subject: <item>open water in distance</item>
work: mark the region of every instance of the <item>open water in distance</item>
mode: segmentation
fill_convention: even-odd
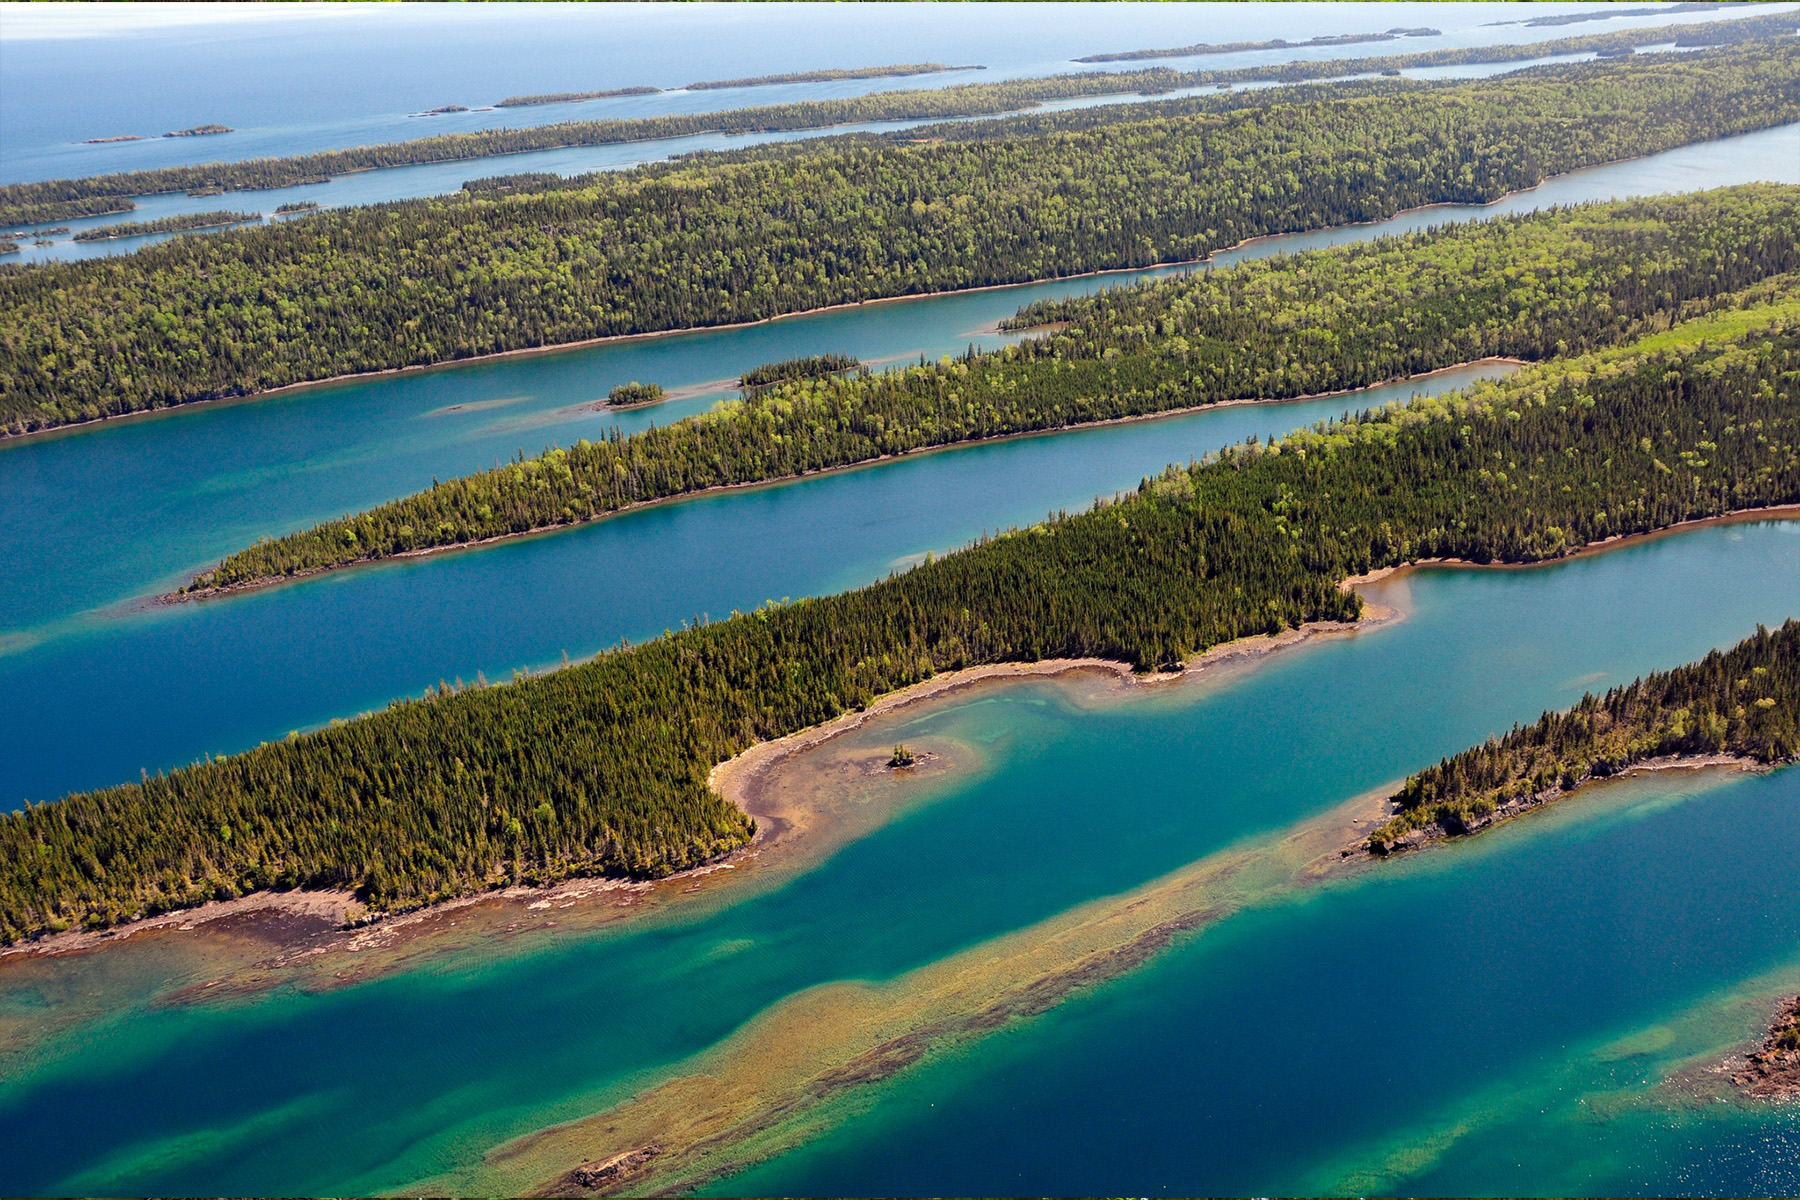
[[[0,447],[0,727],[0,802],[9,805],[136,777],[378,706],[444,679],[496,677],[658,633],[688,617],[859,585],[923,555],[1132,486],[1145,474],[1249,436],[1278,433],[1414,392],[1413,385],[1294,405],[1235,409],[947,452],[776,488],[707,497],[624,516],[549,537],[344,573],[221,601],[146,610],[133,601],[168,589],[231,549],[552,445],[667,421],[710,406],[743,368],[795,355],[841,350],[877,363],[997,343],[985,330],[1029,301],[1166,272],[1142,272],[870,305],[736,329],[705,331],[300,390],[244,403],[212,404]],[[1220,263],[1539,207],[1769,179],[1800,184],[1800,126],[1790,126],[1571,174],[1488,207],[1442,206],[1379,223],[1264,240],[1215,257]],[[634,378],[692,391],[692,398],[620,415],[590,410],[611,386]]]
[[[208,234],[159,234],[86,242],[73,240],[83,230],[127,220],[142,221],[189,213],[226,210],[258,214],[264,222],[301,218],[275,216],[276,209],[287,203],[310,202],[327,208],[382,203],[457,192],[468,179],[503,173],[544,172],[570,176],[601,170],[617,170],[700,151],[738,149],[753,145],[859,133],[887,133],[935,123],[915,120],[849,123],[823,129],[732,134],[709,134],[589,147],[575,147],[343,174],[323,183],[197,197],[178,192],[138,197],[136,212],[63,220],[52,228],[67,228],[68,233],[15,238],[22,248],[6,261],[28,263],[101,257],[127,253],[174,236],[204,236]],[[1461,65],[1410,69],[1401,74],[1418,79],[1478,78],[1548,64],[1592,60],[1593,54],[1570,54],[1509,63]],[[1079,97],[1044,102],[1029,110],[1036,113],[1212,94],[1214,87],[1173,90],[1150,99],[1137,94]],[[1240,91],[1283,85],[1258,82],[1236,85]],[[949,119],[952,123],[997,119],[999,115]]]
[[[580,935],[488,947],[324,995],[287,990],[187,1006],[155,1003],[156,981],[121,979],[112,952],[58,962],[58,987],[118,989],[107,1018],[18,1053],[0,1085],[0,1151],[10,1189],[32,1194],[370,1194],[474,1162],[498,1141],[611,1104],[798,990],[830,979],[882,979],[1151,879],[1248,835],[1285,827],[1579,694],[1682,662],[1800,611],[1800,523],[1708,527],[1533,571],[1432,570],[1410,579],[1413,617],[1386,629],[1283,653],[1226,687],[1159,692],[1085,709],[1048,681],[987,690],[920,714],[900,731],[912,742],[944,737],[978,749],[986,765],[784,885],[720,906]],[[1138,974],[886,1087],[873,1113],[721,1190],[739,1194],[1112,1190],[1267,1194],[1297,1187],[1462,1118],[1472,1102],[1495,1091],[1528,1099],[1449,1147],[1413,1190],[1741,1190],[1796,1178],[1791,1109],[1664,1115],[1654,1156],[1607,1156],[1636,1125],[1570,1119],[1568,1104],[1548,1105],[1570,1053],[1676,1017],[1702,998],[1793,961],[1800,897],[1780,864],[1800,854],[1800,771],[1700,787],[1674,780],[1642,785],[1634,804],[1599,798],[1223,923]],[[22,1016],[47,998],[0,970],[0,1011]],[[1760,1177],[1727,1151],[1760,1137]],[[1494,1142],[1535,1151],[1493,1158]],[[1605,1089],[1643,1066],[1629,1059]]]
[[[1525,27],[1520,19],[1591,9],[1587,4],[1311,4],[1274,9],[1230,4],[1024,5],[944,11],[898,7],[773,4],[746,11],[727,5],[620,5],[599,9],[497,3],[472,10],[362,6],[85,13],[78,8],[7,5],[1,36],[6,101],[0,111],[0,182],[18,182],[352,147],[449,132],[735,108],[1096,69],[1133,70],[1148,65],[1231,68],[1304,58],[1339,58],[1475,45],[1518,44],[1623,28],[1721,19],[1719,12],[1617,17],[1560,27]],[[987,69],[923,76],[663,93],[530,108],[490,109],[503,96],[647,85],[676,90],[692,82],[813,70],[927,61]],[[1095,65],[1072,62],[1083,55],[1151,47],[1376,32],[1394,27],[1437,27],[1441,36],[1352,45]],[[228,124],[231,135],[168,139],[159,134],[207,123]],[[1780,10],[1792,5],[1756,5],[1728,11],[1725,17]],[[414,115],[450,103],[472,110],[423,118]],[[87,145],[85,139],[129,134],[143,141]]]

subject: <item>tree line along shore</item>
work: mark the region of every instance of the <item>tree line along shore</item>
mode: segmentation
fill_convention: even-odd
[[[1800,186],[1752,185],[1733,189],[1550,211],[1281,257],[1026,308],[1007,326],[1062,325],[1054,335],[940,364],[839,376],[856,362],[829,356],[746,372],[744,400],[665,426],[546,452],[499,468],[434,484],[430,490],[240,550],[185,586],[189,594],[246,586],[360,562],[576,524],[668,497],[801,475],[942,446],[1247,399],[1275,399],[1344,391],[1494,356],[1539,360],[1623,342],[1761,281],[1769,291],[1793,290],[1800,270]],[[657,399],[624,388],[617,404]]]
[[[1220,43],[1198,43],[1177,47],[1142,49],[1130,51],[1092,54],[1072,60],[1082,64],[1217,55],[1254,51],[1326,47],[1395,41],[1407,37],[1439,37],[1443,31],[1428,27],[1395,27],[1384,31],[1359,34],[1323,35],[1295,42],[1279,38],[1263,40]]]
[[[1018,112],[1052,100],[1105,95],[1151,95],[1182,89],[1271,82],[1295,83],[1397,73],[1410,68],[1509,62],[1580,53],[1618,52],[1676,41],[1688,47],[1723,46],[1795,34],[1796,19],[1791,13],[1765,15],[1684,27],[1623,30],[1527,44],[1448,48],[1409,54],[1352,59],[1304,60],[1229,70],[1177,71],[1161,67],[1129,72],[1103,71],[928,89],[895,90],[854,97],[689,114],[560,123],[532,128],[474,131],[297,156],[262,158],[0,186],[0,223],[40,222],[93,214],[95,204],[112,203],[107,212],[130,210],[132,196],[182,191],[252,190],[326,181],[335,175],[364,170],[472,159],[503,154],[721,133],[801,131],[862,122],[964,118]]]
[[[1736,646],[1670,671],[1654,673],[1598,697],[1590,693],[1568,710],[1544,713],[1536,722],[1461,752],[1409,778],[1394,798],[1399,812],[1369,837],[1370,851],[1383,855],[1418,844],[1420,833],[1464,834],[1652,760],[1704,757],[1735,759],[1765,766],[1793,761],[1800,752],[1800,620],[1789,620],[1772,632],[1764,627]]]
[[[619,335],[741,322],[843,303],[1190,260],[1254,236],[1376,219],[1429,202],[1487,202],[1560,172],[1800,119],[1800,39],[1789,37],[1663,60],[1569,65],[1496,80],[1175,101],[1153,112],[1116,106],[944,127],[922,145],[878,138],[764,148],[570,181],[567,186],[338,209],[287,222],[158,244],[119,258],[0,269],[0,426],[13,433],[342,376]]]
[[[139,222],[124,222],[81,230],[74,234],[73,240],[79,242],[103,241],[165,233],[196,230],[259,222],[263,219],[259,213],[217,211],[180,214]]]
[[[1800,501],[1800,314],[1790,292],[1762,293],[1628,345],[1530,368],[1461,394],[1384,409],[1163,472],[1126,499],[994,538],[850,593],[732,615],[543,676],[397,702],[383,712],[118,787],[68,797],[0,817],[0,939],[12,941],[76,925],[95,927],[265,888],[347,888],[381,912],[508,884],[599,872],[656,876],[724,853],[751,837],[751,820],[707,787],[709,769],[753,744],[818,724],[935,673],[980,664],[1097,656],[1153,671],[1239,637],[1358,617],[1362,601],[1341,579],[1422,558],[1521,563],[1553,559],[1598,541],[1727,513]]]

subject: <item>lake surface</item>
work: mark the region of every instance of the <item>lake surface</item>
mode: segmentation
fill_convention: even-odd
[[[750,365],[835,350],[878,364],[998,344],[993,325],[1030,301],[1168,273],[1164,269],[856,307],[739,329],[705,331],[297,390],[253,402],[213,404],[0,446],[0,723],[16,734],[0,742],[0,802],[9,806],[133,778],[366,710],[453,678],[500,677],[659,633],[689,617],[864,584],[923,555],[1133,486],[1146,474],[1253,434],[1268,437],[1356,408],[1468,381],[1455,375],[1351,398],[1209,413],[938,454],[786,487],[708,497],[510,545],[358,570],[222,601],[147,609],[141,604],[236,548],[549,446],[664,422],[710,407]],[[1800,126],[1791,126],[1570,174],[1489,207],[1441,206],[1373,224],[1263,240],[1215,257],[1220,263],[1541,207],[1766,179],[1800,184]],[[592,411],[611,386],[634,379],[659,382],[690,397],[628,414]]]
[[[1374,32],[1397,26],[1439,28],[1440,37],[1159,60],[1147,65],[1240,67],[1301,58],[1331,59],[1459,46],[1527,43],[1608,30],[1721,19],[1719,12],[1619,17],[1548,29],[1506,23],[1589,5],[1308,4],[1275,11],[1233,4],[1123,4],[1104,9],[1041,5],[949,11],[773,4],[746,11],[723,5],[622,4],[599,10],[496,3],[472,11],[425,9],[392,12],[373,5],[215,13],[201,8],[93,18],[77,9],[8,6],[4,30],[6,102],[0,111],[0,182],[17,182],[351,147],[447,132],[722,109],[1095,69],[1140,70],[1146,63],[1076,64],[1076,56],[1149,47]],[[644,85],[676,90],[691,82],[821,69],[922,62],[983,65],[985,71],[718,90],[676,91],[571,104],[418,117],[411,114],[452,103],[480,109],[506,96]],[[209,138],[166,139],[156,135],[209,122],[230,125],[236,132]],[[85,146],[85,138],[142,135],[145,141]],[[1793,5],[1755,5],[1722,15],[1778,11]]]
[[[97,37],[79,17],[17,10],[0,36],[7,49],[7,104],[0,111],[0,181],[11,182],[335,149],[449,132],[706,111],[1089,70],[1228,69],[1303,59],[1334,59],[1494,44],[1526,44],[1586,33],[1720,19],[1710,12],[1608,18],[1569,26],[1527,28],[1517,5],[1307,4],[1286,13],[1233,5],[1123,5],[1117,15],[1060,8],[1038,21],[1022,9],[949,13],[810,11],[802,6],[770,5],[748,15],[703,5],[670,14],[653,5],[622,5],[604,14],[499,4],[449,18],[432,12],[382,15],[378,28],[359,10],[201,21]],[[446,194],[476,176],[525,171],[573,174],[625,167],[684,153],[849,132],[887,132],[925,122],[877,122],[786,133],[696,136],[622,145],[565,149],[350,174],[324,184],[202,197],[173,194],[142,197],[137,213],[55,222],[71,229],[225,208],[269,216],[281,204],[310,200],[328,208]],[[1299,47],[1110,64],[1074,63],[1100,43],[1117,49],[1380,31],[1396,22],[1440,28],[1438,36],[1331,47]],[[866,65],[869,45],[886,46],[909,62],[979,63],[986,68],[909,77],[697,91],[678,89],[697,78],[728,78],[825,67]],[[127,253],[174,234],[83,243],[62,234],[22,242],[8,261],[27,263]],[[678,90],[552,106],[493,109],[503,95],[623,86],[620,79]],[[1419,79],[1474,78],[1592,55],[1564,55],[1510,63],[1425,68],[1405,73]],[[153,134],[203,122],[228,123],[233,134],[168,140]],[[100,127],[149,135],[137,142],[83,145]],[[1137,100],[1121,95],[1045,103],[1037,111]],[[423,117],[421,111],[455,101],[472,111]],[[477,55],[468,50],[471,25],[484,31]],[[130,86],[146,69],[156,72],[155,85]],[[445,78],[466,93],[445,100]],[[1757,5],[1753,12],[1781,11],[1794,5]],[[492,96],[473,93],[490,80]]]
[[[13,1053],[0,1086],[0,1152],[10,1189],[26,1193],[367,1193],[474,1166],[497,1142],[616,1103],[802,989],[837,979],[889,980],[963,949],[1148,881],[1245,837],[1286,827],[1518,721],[1800,613],[1800,524],[1770,522],[1696,530],[1533,571],[1434,570],[1407,578],[1408,621],[1281,654],[1229,685],[1156,691],[1092,707],[1045,681],[984,690],[909,717],[895,732],[975,764],[874,831],[782,884],[611,930],[469,951],[322,995],[285,989],[193,1006],[162,1003],[154,976],[131,977],[134,946],[56,963],[54,990],[36,973],[0,969],[0,1014],[18,1019],[62,993],[119,993],[103,1018]],[[1433,1130],[1462,1129],[1396,1191],[1757,1190],[1795,1177],[1792,1110],[1620,1108],[1618,1120],[1577,1119],[1568,1088],[1607,1099],[1679,1049],[1718,1053],[1751,1030],[1704,1022],[1706,1036],[1652,1040],[1665,1054],[1597,1060],[1589,1050],[1673,1022],[1713,995],[1793,965],[1800,899],[1783,864],[1800,854],[1800,771],[1726,781],[1656,780],[1234,917],[1124,979],[886,1085],[824,1138],[720,1186],[725,1193],[1278,1192],[1352,1175]],[[1656,1153],[1628,1153],[1646,1128]]]

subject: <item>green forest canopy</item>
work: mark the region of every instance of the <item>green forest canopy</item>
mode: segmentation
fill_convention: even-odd
[[[1050,100],[1097,95],[1155,94],[1180,89],[1262,81],[1299,82],[1451,64],[1517,61],[1552,55],[1623,50],[1670,41],[1670,29],[1651,27],[1532,43],[1449,48],[1406,55],[1348,60],[1303,60],[1234,70],[1182,72],[1161,68],[1128,72],[1093,72],[929,89],[896,90],[869,95],[690,114],[568,122],[531,128],[474,131],[281,158],[260,158],[0,186],[0,224],[33,223],[132,209],[132,196],[180,191],[201,192],[253,190],[323,182],[340,173],[569,147],[613,144],[717,133],[795,131],[874,121],[935,120],[1022,111]],[[1756,38],[1794,34],[1796,22],[1792,14],[1770,14],[1685,27],[1674,35],[1689,45],[1729,45]],[[655,88],[623,88],[591,93],[564,93],[508,98],[500,107],[650,93]]]
[[[779,479],[939,446],[1249,398],[1281,398],[1352,389],[1495,355],[1539,360],[1626,341],[1718,296],[1800,268],[1800,186],[1753,186],[1552,211],[1273,258],[1026,308],[1015,323],[1060,322],[1067,327],[1050,337],[955,361],[826,380],[825,369],[856,365],[842,356],[772,365],[743,379],[814,377],[758,390],[703,415],[626,437],[613,436],[435,485],[428,491],[246,548],[197,578],[186,590],[203,591],[306,573],[350,563],[584,522],[626,507],[707,488]]]
[[[268,887],[352,887],[376,909],[396,909],[513,882],[606,871],[653,875],[696,863],[747,840],[750,820],[707,786],[709,768],[753,743],[817,724],[935,672],[985,663],[1096,655],[1151,670],[1236,637],[1357,616],[1361,598],[1337,587],[1342,577],[1427,556],[1525,562],[1557,557],[1594,541],[1721,513],[1800,500],[1800,303],[1789,294],[1773,305],[1722,312],[1625,348],[1532,368],[1452,397],[1414,402],[1166,472],[1126,500],[996,538],[848,594],[738,614],[540,677],[397,703],[384,712],[136,782],[0,816],[0,939],[10,941],[74,924],[98,925]]]
[[[1588,693],[1568,711],[1544,713],[1538,721],[1459,753],[1411,777],[1394,798],[1402,811],[1370,836],[1370,847],[1385,854],[1407,832],[1435,825],[1452,834],[1466,833],[1507,805],[1526,805],[1619,773],[1645,761],[1668,756],[1729,755],[1764,764],[1786,762],[1800,755],[1800,621],[1790,620],[1773,632],[1763,628],[1735,647],[1670,671],[1652,674],[1598,696]]]
[[[1554,173],[1800,118],[1800,38],[1683,56],[1548,68],[1505,79],[1391,88],[1345,98],[1297,97],[1214,111],[1207,101],[1178,101],[1176,113],[1132,120],[1094,110],[951,129],[926,145],[871,141],[802,146],[636,169],[553,190],[457,196],[324,212],[277,224],[154,245],[128,256],[0,270],[0,425],[14,432],[336,376],[627,333],[745,321],[838,303],[1193,259],[1251,236],[1373,219],[1428,201],[1488,201]]]

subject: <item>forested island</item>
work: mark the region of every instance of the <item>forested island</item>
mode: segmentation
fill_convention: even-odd
[[[906,77],[959,71],[986,69],[978,65],[953,66],[935,63],[919,63],[844,69],[826,69],[691,83],[684,88],[689,91],[730,89],[816,82],[827,82],[873,78]]]
[[[577,102],[597,99],[657,94],[661,89],[649,86],[632,86],[594,91],[549,93],[507,97],[495,103],[495,108],[528,107]]]
[[[1071,60],[1082,64],[1217,55],[1251,51],[1321,47],[1393,41],[1405,37],[1432,37],[1441,35],[1441,30],[1427,27],[1407,28],[1396,27],[1383,32],[1362,34],[1323,35],[1297,42],[1278,38],[1261,41],[1244,41],[1224,43],[1200,43],[1179,47],[1091,55]]]
[[[1517,61],[1544,56],[1667,43],[1668,30],[1635,29],[1521,45],[1454,47],[1406,55],[1334,60],[1306,60],[1230,70],[1183,72],[1161,67],[1131,72],[1101,72],[910,90],[707,113],[563,123],[525,129],[472,131],[307,155],[166,168],[43,182],[0,185],[0,224],[63,219],[92,214],[77,210],[82,201],[208,188],[248,190],[290,186],[352,171],[470,159],[502,154],[681,137],[707,133],[745,133],[821,129],[858,122],[943,119],[1019,112],[1050,100],[1099,95],[1153,94],[1208,85],[1259,82],[1301,83],[1415,67]],[[1733,44],[1765,37],[1793,37],[1797,20],[1793,14],[1772,14],[1687,27],[1678,35],[1690,44]]]
[[[242,550],[187,585],[191,593],[246,586],[354,563],[587,521],[626,507],[695,491],[795,476],[934,447],[1247,399],[1283,398],[1351,389],[1492,356],[1539,359],[1621,343],[1725,294],[1756,284],[1775,293],[1800,283],[1800,243],[1800,187],[1755,186],[1561,210],[1331,248],[1026,307],[1013,324],[1064,323],[1056,335],[949,362],[833,379],[838,357],[783,363],[745,373],[745,400],[670,425],[545,453]]]
[[[166,138],[173,138],[211,136],[234,132],[231,127],[216,123],[209,123],[185,129],[167,132],[161,135]]]
[[[1646,7],[1628,7],[1609,5],[1601,9],[1559,14],[1516,20],[1490,22],[1490,26],[1514,24],[1529,27],[1552,27],[1614,19],[1647,16],[1664,16],[1695,12],[1708,12],[1728,8],[1728,3],[1709,2],[1683,2],[1662,4]]]
[[[963,70],[980,70],[980,66],[950,66],[934,63],[923,63],[844,69],[824,69],[791,73],[689,83],[683,90],[696,91],[889,77],[907,77]],[[595,91],[547,93],[507,97],[495,103],[496,108],[526,107],[577,102],[596,99],[658,94],[662,89],[651,86],[633,86]]]
[[[863,364],[852,356],[833,352],[821,355],[800,357],[762,365],[743,372],[739,379],[740,388],[753,392],[766,390],[778,384],[797,380],[819,378],[848,372],[860,368]]]
[[[1544,713],[1538,721],[1455,755],[1409,778],[1393,799],[1400,812],[1369,837],[1370,851],[1383,855],[1419,844],[1425,834],[1468,834],[1568,794],[1594,780],[1609,778],[1652,760],[1739,760],[1765,766],[1792,761],[1800,752],[1800,621],[1790,620],[1773,632],[1763,628],[1736,646],[1674,670],[1652,674],[1598,697],[1590,693],[1568,711]],[[1685,453],[1697,457],[1713,452],[1714,444],[1704,441]]]
[[[216,228],[262,221],[260,214],[228,211],[214,211],[173,215],[142,222],[125,222],[81,230],[73,235],[73,241],[90,242],[144,236],[154,234]]]
[[[15,253],[20,252],[20,245],[17,241],[9,239],[0,239],[0,255]]]
[[[1522,563],[1557,558],[1594,542],[1730,512],[1800,501],[1800,306],[1788,288],[1777,305],[1731,309],[1595,356],[1559,361],[1454,395],[1381,410],[1165,472],[1125,500],[993,538],[854,592],[732,615],[546,675],[397,702],[382,712],[158,776],[0,815],[0,939],[9,942],[76,925],[96,927],[262,888],[351,888],[376,911],[396,910],[504,884],[604,872],[657,876],[744,844],[752,822],[707,786],[709,768],[754,743],[815,725],[938,672],[980,664],[1098,656],[1148,670],[1171,667],[1211,645],[1315,622],[1355,620],[1362,599],[1338,585],[1344,578],[1426,557]]]
[[[1434,85],[1363,84],[1355,92],[1189,98],[1145,114],[1115,107],[943,127],[924,145],[881,139],[773,147],[595,176],[491,199],[479,193],[322,213],[311,219],[152,246],[126,257],[0,271],[0,419],[11,433],[331,377],[631,333],[748,321],[832,304],[1193,259],[1256,235],[1370,220],[1422,203],[1488,201],[1562,171],[1800,119],[1800,38],[1662,60],[1561,66],[1518,77]]]
[[[633,381],[628,383],[618,385],[609,390],[607,401],[609,406],[617,408],[633,408],[660,402],[666,398],[665,390],[658,384]]]
[[[274,211],[274,215],[279,216],[293,215],[320,210],[322,206],[316,201],[286,202],[277,206]]]

